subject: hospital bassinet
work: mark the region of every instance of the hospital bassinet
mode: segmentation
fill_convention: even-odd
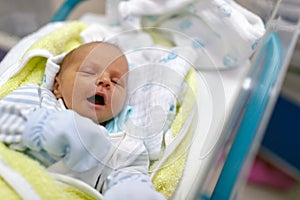
[[[205,69],[196,70],[198,79],[197,88],[200,92],[196,95],[197,107],[196,114],[199,124],[190,123],[194,136],[185,165],[185,169],[173,195],[171,199],[231,199],[236,196],[246,179],[245,174],[257,149],[277,97],[295,44],[298,36],[300,24],[299,20],[300,16],[299,9],[294,7],[289,3],[272,0],[258,1],[246,1],[240,0],[239,3],[260,16],[263,20],[267,30],[263,38],[258,44],[257,48],[248,65],[242,68],[220,69],[209,70]],[[52,21],[61,21],[66,20],[69,14],[81,0],[67,0],[53,17]],[[225,102],[220,102],[221,98]]]

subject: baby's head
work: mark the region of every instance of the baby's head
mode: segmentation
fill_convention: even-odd
[[[62,99],[66,107],[75,111],[81,115],[91,119],[97,123],[102,124],[116,116],[121,110],[126,98],[126,88],[127,80],[128,64],[125,56],[119,48],[111,44],[103,42],[93,42],[91,43],[84,44],[67,54],[63,61],[62,60],[61,68],[55,79],[54,88],[54,93],[57,99]]]

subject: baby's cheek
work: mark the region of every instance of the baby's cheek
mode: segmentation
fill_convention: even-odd
[[[65,105],[68,109],[72,109],[74,107],[73,103],[74,105],[73,99],[75,99],[74,95],[71,91],[67,91],[63,93],[62,98],[65,104]]]
[[[125,92],[121,91],[115,91],[114,93],[113,91],[112,98],[112,109],[114,113],[116,113],[120,112],[124,104],[126,96]]]

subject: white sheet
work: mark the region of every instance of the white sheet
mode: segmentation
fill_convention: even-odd
[[[195,66],[201,69],[209,69],[237,67],[244,63],[253,52],[259,40],[265,32],[265,28],[263,22],[258,16],[242,7],[234,1],[222,0],[201,0],[197,1],[189,0],[181,0],[177,1],[167,0],[163,1],[159,0],[130,0],[128,1],[113,1],[108,3],[115,3],[115,7],[118,7],[118,13],[112,13],[107,9],[107,13],[114,16],[116,21],[125,29],[138,29],[150,27],[154,27],[160,29],[168,30],[168,39],[172,41],[177,46],[187,45],[193,48],[198,54],[198,59]]]

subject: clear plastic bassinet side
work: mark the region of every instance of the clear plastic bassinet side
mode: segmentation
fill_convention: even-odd
[[[239,94],[234,101],[235,105],[226,120],[225,125],[220,135],[213,144],[216,144],[203,160],[203,164],[194,173],[197,177],[189,185],[188,192],[184,191],[184,193],[189,195],[184,198],[197,199],[229,199],[235,196],[240,187],[235,187],[240,183],[244,183],[246,179],[243,173],[250,163],[257,149],[265,127],[279,92],[296,40],[298,34],[296,29],[299,25],[299,16],[293,12],[286,11],[284,4],[280,4],[280,0],[249,1],[237,0],[241,5],[260,16],[266,25],[267,29],[265,36],[260,42],[246,74],[241,78],[243,79]],[[76,0],[74,1],[68,0],[65,4],[67,12],[62,16],[52,19],[53,21],[64,20],[70,12],[80,1]],[[219,156],[223,150],[227,153],[221,158],[226,161],[225,166],[220,174],[218,170],[222,168]],[[223,77],[223,71],[217,71],[215,77]],[[208,79],[207,74],[200,71],[201,77],[204,73],[204,79]],[[217,177],[219,180],[217,184],[213,181],[212,177]],[[172,197],[179,199],[181,197],[177,195]],[[208,76],[215,76],[211,72]],[[229,155],[226,151],[230,151]],[[184,190],[188,189],[184,186]],[[64,13],[60,11],[57,13]]]

